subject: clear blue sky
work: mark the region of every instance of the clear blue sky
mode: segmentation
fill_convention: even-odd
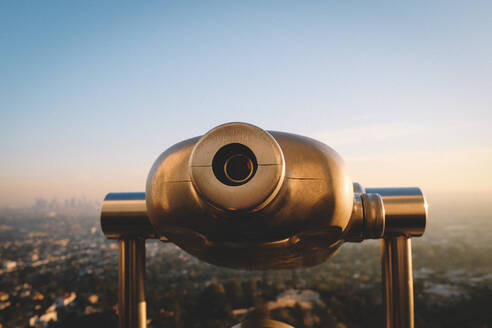
[[[345,159],[353,177],[367,186],[420,185],[426,191],[492,191],[492,1],[148,1],[142,2],[102,1],[1,1],[0,6],[0,205],[31,203],[35,197],[84,197],[98,200],[108,191],[142,191],[149,168],[162,150],[183,139],[201,134],[218,124],[230,121],[246,121],[267,129],[287,131],[318,138],[336,149]]]

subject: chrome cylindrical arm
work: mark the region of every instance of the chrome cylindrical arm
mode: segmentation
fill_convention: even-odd
[[[359,242],[365,239],[382,238],[382,274],[384,291],[386,328],[414,328],[414,308],[411,236],[420,236],[424,233],[428,212],[427,203],[420,189],[416,188],[363,188],[359,183],[354,183],[354,207],[351,219],[346,233],[345,240]]]
[[[358,183],[354,183],[353,187],[354,191],[354,202],[352,216],[350,221],[344,238],[346,241],[357,242],[367,239],[377,239],[385,237],[405,235],[406,236],[420,236],[424,233],[428,214],[427,203],[421,190],[415,187],[407,188],[364,188]]]
[[[411,187],[409,188],[367,188],[366,193],[376,193],[381,195],[384,204],[385,220],[385,236],[394,236],[398,235],[415,236],[420,236],[424,234],[428,212],[428,208],[427,203],[420,188]]]
[[[119,239],[119,294],[118,301],[119,323],[119,328],[146,328],[147,324],[145,290],[144,284],[145,278],[145,239],[137,238],[139,239]]]
[[[381,242],[383,292],[385,307],[385,316],[386,328],[414,328],[414,306],[413,283],[412,258],[411,245],[411,238],[407,236],[396,236],[394,237],[384,238]]]
[[[110,193],[105,197],[102,208],[101,217],[101,228],[106,237],[110,239],[117,239],[136,236],[147,239],[158,238],[157,234],[151,224],[147,215],[146,201],[144,192],[129,192],[127,193]]]

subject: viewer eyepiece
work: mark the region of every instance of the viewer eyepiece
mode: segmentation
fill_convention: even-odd
[[[242,154],[236,154],[229,157],[226,161],[224,167],[224,171],[226,176],[231,182],[236,183],[241,183],[249,179],[253,173],[253,163],[251,159]]]
[[[237,143],[232,143],[222,147],[222,148],[218,150],[213,159],[212,163],[212,167],[215,177],[224,184],[230,186],[238,186],[247,183],[255,174],[258,166],[256,157],[250,149],[244,145]]]

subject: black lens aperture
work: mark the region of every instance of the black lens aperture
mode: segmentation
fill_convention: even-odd
[[[238,143],[233,143],[222,147],[216,154],[213,159],[212,165],[213,171],[217,179],[223,183],[230,186],[238,186],[246,183],[255,175],[257,168],[257,161],[253,152],[247,147]]]

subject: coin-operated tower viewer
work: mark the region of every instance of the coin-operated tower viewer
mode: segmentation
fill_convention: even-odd
[[[229,123],[217,127],[202,136],[182,141],[163,152],[154,163],[148,177],[145,193],[110,193],[105,197],[101,217],[101,226],[106,237],[119,240],[119,327],[146,327],[146,304],[144,286],[145,256],[145,239],[153,238],[174,243],[190,254],[204,261],[225,267],[260,270],[310,267],[327,261],[344,242],[360,242],[366,239],[382,239],[382,265],[386,321],[386,327],[413,327],[413,289],[411,247],[411,237],[420,236],[424,233],[427,216],[427,204],[419,188],[365,188],[350,180],[341,157],[327,145],[306,137],[282,132],[266,131],[252,125],[243,123]],[[266,319],[241,323],[234,327],[288,327],[282,323]]]

